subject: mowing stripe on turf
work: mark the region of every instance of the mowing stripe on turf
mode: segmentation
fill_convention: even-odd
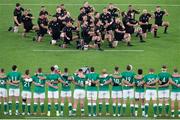
[[[84,52],[81,50],[33,50],[33,52]],[[144,52],[144,50],[105,50],[102,52]],[[90,51],[96,51],[94,50],[87,50]]]
[[[133,4],[131,5],[140,6],[155,6],[159,5],[160,6],[175,7],[180,7],[180,5],[176,4]],[[40,4],[23,4],[21,5],[28,6],[40,6],[44,5],[49,6],[55,6],[59,4],[50,4],[42,3]],[[84,4],[75,4],[77,3],[73,4],[68,4],[70,3],[64,5],[69,6],[81,6]],[[90,5],[99,6],[105,6],[109,4],[105,4],[101,3],[103,4],[92,4]],[[13,6],[16,4],[0,4],[0,6]],[[130,4],[116,4],[114,5],[123,6],[127,6]]]

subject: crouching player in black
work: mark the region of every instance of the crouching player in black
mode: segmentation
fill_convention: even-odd
[[[73,24],[69,21],[67,21],[66,25],[63,29],[63,30],[61,34],[61,38],[62,37],[64,41],[62,47],[63,48],[67,48],[67,45],[71,43],[70,42],[74,39],[78,37],[76,36],[73,37],[73,31],[78,31],[78,28],[72,25]]]
[[[46,16],[47,15],[42,14],[41,15],[38,20],[39,31],[37,33],[37,38],[33,38],[33,41],[37,40],[37,42],[41,42],[44,35],[47,34],[48,24],[48,20]]]
[[[59,22],[58,23],[56,15],[54,15],[52,21],[51,20],[48,27],[49,29],[49,33],[51,34],[52,38],[51,42],[49,43],[53,45],[57,43],[57,42],[60,38],[60,34],[61,30],[60,32],[61,28]]]
[[[114,35],[115,41],[113,43],[113,47],[117,47],[118,43],[118,41],[121,41],[122,40],[127,43],[127,46],[132,46],[130,42],[131,42],[131,35],[128,33],[126,33],[124,25],[122,23],[119,18],[116,18],[114,25],[114,29],[115,29]]]
[[[13,27],[9,27],[8,31],[12,31],[17,33],[18,32],[18,28],[21,24],[22,20],[21,17],[22,19],[22,12],[25,10],[21,7],[20,3],[16,3],[16,8],[15,8],[13,13],[14,17],[13,16],[14,22],[14,29]]]
[[[32,14],[31,15],[30,10],[26,9],[28,10],[25,10],[22,17],[22,21],[24,29],[24,32],[22,34],[23,37],[26,37],[26,35],[29,31],[34,30],[38,30],[39,29],[38,26],[35,26],[32,21],[34,18]]]
[[[168,12],[167,12],[165,8],[165,10],[161,10],[160,6],[158,6],[157,5],[156,10],[154,13],[155,20],[155,24],[158,26],[162,26],[165,27],[164,32],[166,35],[167,31],[167,30],[169,26],[169,22],[165,21],[163,21],[163,16],[165,16],[163,15],[168,16]]]

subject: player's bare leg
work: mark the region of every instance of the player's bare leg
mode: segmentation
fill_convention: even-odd
[[[167,34],[167,30],[169,26],[169,22],[166,21],[162,23],[162,26],[166,27],[164,29],[164,33]]]

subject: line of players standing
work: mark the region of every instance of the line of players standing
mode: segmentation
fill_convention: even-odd
[[[29,9],[24,10],[18,2],[14,11],[14,21],[15,27],[9,27],[9,31],[13,30],[14,32],[18,32],[18,28],[22,23],[24,28],[23,37],[31,30],[36,30],[38,36],[32,39],[35,41],[41,42],[45,34],[49,33],[52,37],[51,44],[55,44],[61,39],[64,41],[60,47],[66,48],[70,45],[72,40],[76,40],[77,45],[77,49],[82,49],[86,50],[89,48],[94,48],[102,50],[101,45],[107,39],[110,48],[117,47],[118,41],[122,41],[126,42],[128,46],[132,46],[131,41],[131,37],[133,33],[136,33],[136,37],[139,37],[140,42],[145,42],[145,38],[147,37],[147,32],[152,32],[155,38],[158,38],[157,33],[159,27],[161,26],[165,27],[164,33],[167,33],[167,29],[170,23],[163,21],[163,16],[168,14],[166,10],[161,10],[160,6],[157,6],[155,12],[151,14],[145,8],[137,21],[135,18],[135,14],[140,14],[140,10],[135,10],[132,5],[129,5],[128,11],[120,12],[120,9],[116,7],[111,3],[106,7],[104,8],[102,13],[96,11],[94,7],[90,6],[89,2],[84,2],[84,6],[80,8],[80,13],[76,20],[73,19],[68,11],[65,9],[64,4],[57,6],[55,15],[50,15],[46,9],[43,5],[39,14],[38,21],[38,26],[35,26],[32,21],[34,18]],[[150,19],[155,18],[155,24],[150,24]],[[52,16],[51,20],[47,17]],[[77,23],[77,25],[74,24]]]

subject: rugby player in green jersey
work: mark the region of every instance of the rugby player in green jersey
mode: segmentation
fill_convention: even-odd
[[[106,108],[106,115],[110,115],[109,110],[109,104],[110,94],[110,90],[109,85],[111,84],[111,80],[109,75],[107,73],[106,69],[103,69],[101,75],[99,77],[99,97],[98,95],[99,99],[99,113],[100,117],[102,113],[103,101],[104,100],[105,100]]]
[[[50,116],[51,114],[51,105],[53,101],[56,112],[56,116],[57,116],[61,115],[59,113],[59,106],[58,102],[59,96],[59,91],[58,87],[59,89],[58,85],[59,81],[61,78],[61,76],[55,72],[55,68],[53,66],[50,68],[51,72],[51,73],[46,76],[46,83],[48,86],[48,111],[47,116]]]
[[[69,74],[68,72],[68,68],[64,68],[64,73],[62,73],[61,77],[62,77],[60,81],[62,83],[61,96],[60,94],[61,98],[61,116],[64,116],[64,109],[65,99],[67,99],[68,103],[69,116],[73,115],[72,114],[72,97],[71,99],[72,95],[71,88],[72,78]]]
[[[16,103],[16,111],[15,115],[19,115],[18,108],[19,110],[19,102],[20,90],[20,86],[19,86],[21,78],[21,73],[18,72],[17,70],[18,70],[16,65],[13,65],[12,68],[12,72],[9,72],[7,75],[9,87],[9,115],[12,115],[12,102],[13,98],[15,99]]]
[[[38,68],[37,72],[35,74],[32,78],[33,80],[33,84],[35,85],[34,90],[34,115],[35,115],[37,114],[38,102],[40,99],[41,114],[41,115],[45,114],[44,111],[44,105],[45,93],[45,89],[46,77],[44,73],[42,72],[42,68]]]
[[[172,75],[172,79],[170,81],[171,87],[172,85],[171,96],[171,117],[173,117],[174,119],[175,115],[175,102],[177,99],[178,107],[178,117],[180,117],[180,74],[179,74],[177,69],[175,67],[174,72]]]
[[[22,95],[21,93],[22,99],[22,115],[25,115],[26,103],[27,105],[27,112],[28,110],[27,115],[31,115],[31,102],[32,94],[31,89],[32,83],[32,79],[30,75],[30,71],[28,70],[26,70],[24,75],[22,77]]]
[[[123,115],[125,114],[126,110],[127,99],[128,99],[129,97],[130,101],[131,115],[134,116],[134,78],[135,74],[132,70],[132,65],[127,65],[126,70],[126,71],[121,73],[123,86]]]
[[[148,112],[150,100],[152,99],[153,105],[154,117],[157,117],[157,91],[156,87],[157,89],[156,85],[158,82],[158,77],[155,73],[154,75],[154,69],[150,68],[152,69],[149,69],[149,73],[148,74],[144,76],[145,85],[146,89],[145,98],[145,117],[148,117]]]
[[[73,76],[73,81],[72,81],[75,86],[74,94],[73,98],[74,97],[73,111],[73,115],[76,115],[77,107],[79,101],[80,101],[81,115],[82,116],[84,116],[84,110],[85,94],[85,84],[86,78],[85,74],[84,74],[82,69],[79,69],[76,75]]]
[[[159,79],[158,92],[159,103],[158,105],[159,115],[161,118],[162,112],[163,101],[164,101],[165,107],[165,115],[168,116],[169,110],[169,92],[170,94],[169,89],[169,81],[171,77],[171,76],[167,71],[167,66],[163,65],[162,68],[162,72],[158,74]]]
[[[119,70],[119,67],[115,67],[114,70],[114,72],[112,76],[111,75],[112,85],[112,91],[111,95],[112,99],[113,116],[119,116],[117,117],[121,116],[121,110],[122,94],[122,77]],[[117,115],[116,113],[116,109],[118,109]]]
[[[138,69],[138,73],[135,77],[135,116],[139,116],[138,115],[139,101],[141,104],[142,112],[142,116],[145,116],[145,112],[144,109],[145,105],[144,107],[144,101],[145,91],[144,84],[145,82],[144,81],[143,70],[142,69]]]
[[[88,116],[96,116],[96,108],[97,92],[97,86],[99,78],[99,74],[95,72],[95,71],[94,67],[91,67],[90,69],[90,73],[86,74],[86,79],[87,79],[86,83],[87,87],[87,92],[88,108]],[[93,107],[93,112],[92,110]]]
[[[7,115],[7,106],[8,108],[7,103],[7,96],[8,98],[7,93],[7,77],[5,73],[5,71],[2,67],[0,70],[0,111],[2,111],[1,106],[2,105],[2,101],[4,101],[4,115]]]

